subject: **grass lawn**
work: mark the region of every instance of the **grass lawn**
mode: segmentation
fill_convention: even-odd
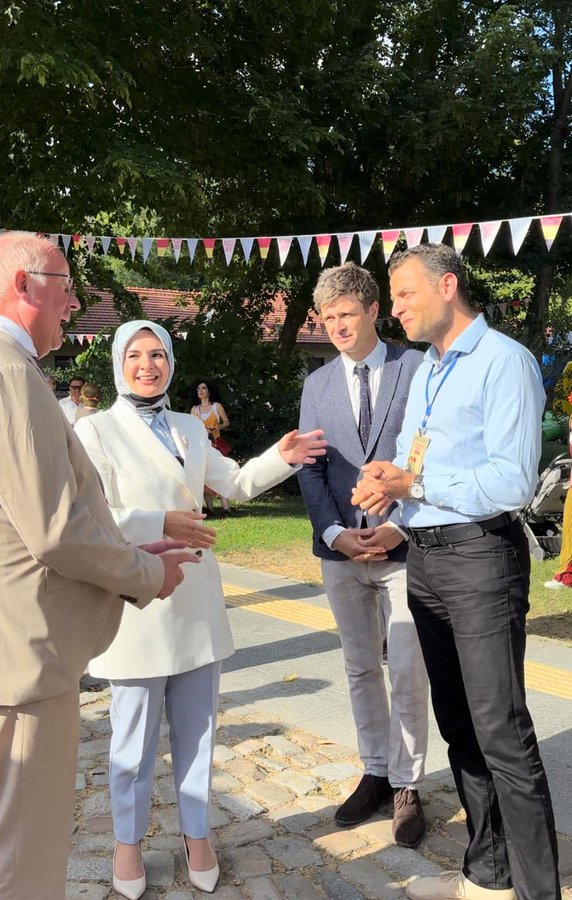
[[[216,554],[221,561],[282,575],[300,581],[315,584],[321,584],[320,564],[311,551],[311,527],[301,498],[267,494],[257,500],[233,506],[234,517],[216,518],[212,523],[217,531]],[[572,589],[553,591],[543,588],[543,583],[551,578],[558,564],[557,560],[546,560],[542,562],[533,562],[530,599],[531,607],[528,619],[528,632],[556,638],[572,642]]]

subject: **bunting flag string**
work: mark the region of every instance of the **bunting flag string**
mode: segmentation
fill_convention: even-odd
[[[134,261],[141,246],[143,264],[147,262],[154,248],[159,259],[172,254],[177,264],[180,260],[182,245],[187,244],[189,263],[194,262],[199,244],[203,247],[207,261],[212,261],[218,244],[227,265],[231,264],[238,243],[241,247],[245,265],[250,259],[256,242],[262,262],[267,259],[273,242],[276,246],[280,267],[284,266],[290,254],[293,242],[297,240],[304,266],[308,264],[312,242],[315,242],[320,264],[324,267],[332,246],[332,237],[336,238],[339,257],[342,263],[346,261],[355,238],[357,238],[357,259],[364,264],[378,240],[387,264],[401,239],[409,247],[420,245],[426,232],[429,243],[442,243],[450,229],[454,249],[458,255],[462,254],[471,236],[474,224],[478,227],[484,257],[489,254],[504,222],[508,223],[514,255],[518,254],[528,234],[533,221],[538,221],[547,251],[550,252],[557,237],[561,233],[563,220],[571,218],[572,212],[559,214],[543,215],[485,221],[348,232],[295,235],[220,238],[214,237],[189,238],[171,237],[93,235],[35,232],[44,235],[57,246],[61,242],[66,256],[72,247],[77,253],[84,245],[90,255],[96,250],[98,240],[106,257],[114,243],[120,256],[125,256],[125,249],[128,248]],[[475,249],[474,241],[471,241],[471,250]]]

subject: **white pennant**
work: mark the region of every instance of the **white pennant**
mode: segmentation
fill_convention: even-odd
[[[49,234],[45,236],[47,237],[47,239],[55,246],[57,247],[59,242],[59,234]]]
[[[277,238],[278,250],[279,254],[280,266],[282,267],[285,262],[291,247],[293,236],[283,236]]]
[[[498,309],[499,307],[501,313],[503,316],[505,315],[507,310],[508,304],[507,302],[503,302],[499,304],[498,305]]]
[[[302,255],[304,265],[306,265],[313,236],[311,235],[298,235],[297,238],[300,248]]]
[[[354,233],[342,233],[336,235],[337,237],[341,261],[341,265],[345,263],[354,237]]]
[[[101,236],[100,240],[101,240],[103,251],[105,256],[107,256],[112,238],[111,236]]]
[[[131,254],[133,260],[136,254],[137,247],[137,243],[138,239],[135,237],[127,237],[127,243],[129,247]]]
[[[377,233],[377,231],[369,231],[365,232],[358,232],[360,252],[360,260],[362,264],[364,263],[371,250],[374,241]]]
[[[176,263],[179,261],[182,243],[182,238],[172,238],[171,240],[173,248],[174,255]]]
[[[439,225],[437,226],[430,226],[427,228],[428,238],[429,243],[433,243],[437,244],[441,243],[444,237],[448,227],[447,225]]]
[[[66,339],[73,345],[74,341],[77,337],[78,336],[74,333],[69,333],[69,331],[66,335]]]
[[[502,220],[495,220],[497,221],[480,222],[478,224],[480,231],[484,256],[487,256],[502,224]]]
[[[236,243],[236,238],[223,238],[222,241],[223,249],[227,265],[228,266],[231,262],[235,247]]]
[[[245,264],[249,261],[252,251],[254,240],[254,238],[250,237],[241,237],[240,242],[244,256],[244,260]]]
[[[146,263],[153,243],[153,239],[149,237],[142,237],[143,257],[143,262]]]
[[[517,255],[528,232],[533,217],[522,217],[524,218],[508,219],[511,233],[514,254]]]
[[[69,250],[71,239],[71,235],[67,234],[61,234],[62,241],[64,246],[65,255],[67,256]]]
[[[423,236],[424,231],[424,227],[415,227],[411,228],[402,229],[405,235],[406,241],[408,247],[412,247],[416,246],[420,244]]]
[[[85,242],[88,249],[90,256],[93,252],[95,241],[95,237],[91,235],[87,235],[86,237],[85,235]]]
[[[187,238],[186,241],[188,248],[189,252],[190,262],[192,263],[194,259],[198,242],[198,239],[192,238]]]

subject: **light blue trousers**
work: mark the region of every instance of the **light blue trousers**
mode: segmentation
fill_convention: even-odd
[[[181,832],[192,838],[206,838],[209,831],[209,805],[221,663],[216,662],[195,670],[172,676],[111,682],[112,698],[110,713],[112,728],[109,780],[115,838],[123,843],[134,844],[145,837],[148,826],[153,784],[153,774],[164,704],[169,725],[169,737]]]

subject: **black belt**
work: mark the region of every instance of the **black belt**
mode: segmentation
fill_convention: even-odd
[[[416,528],[406,529],[410,539],[419,547],[426,548],[449,545],[463,542],[480,537],[489,532],[506,527],[513,522],[513,514],[506,512],[489,519],[467,523],[452,524],[427,528]]]

